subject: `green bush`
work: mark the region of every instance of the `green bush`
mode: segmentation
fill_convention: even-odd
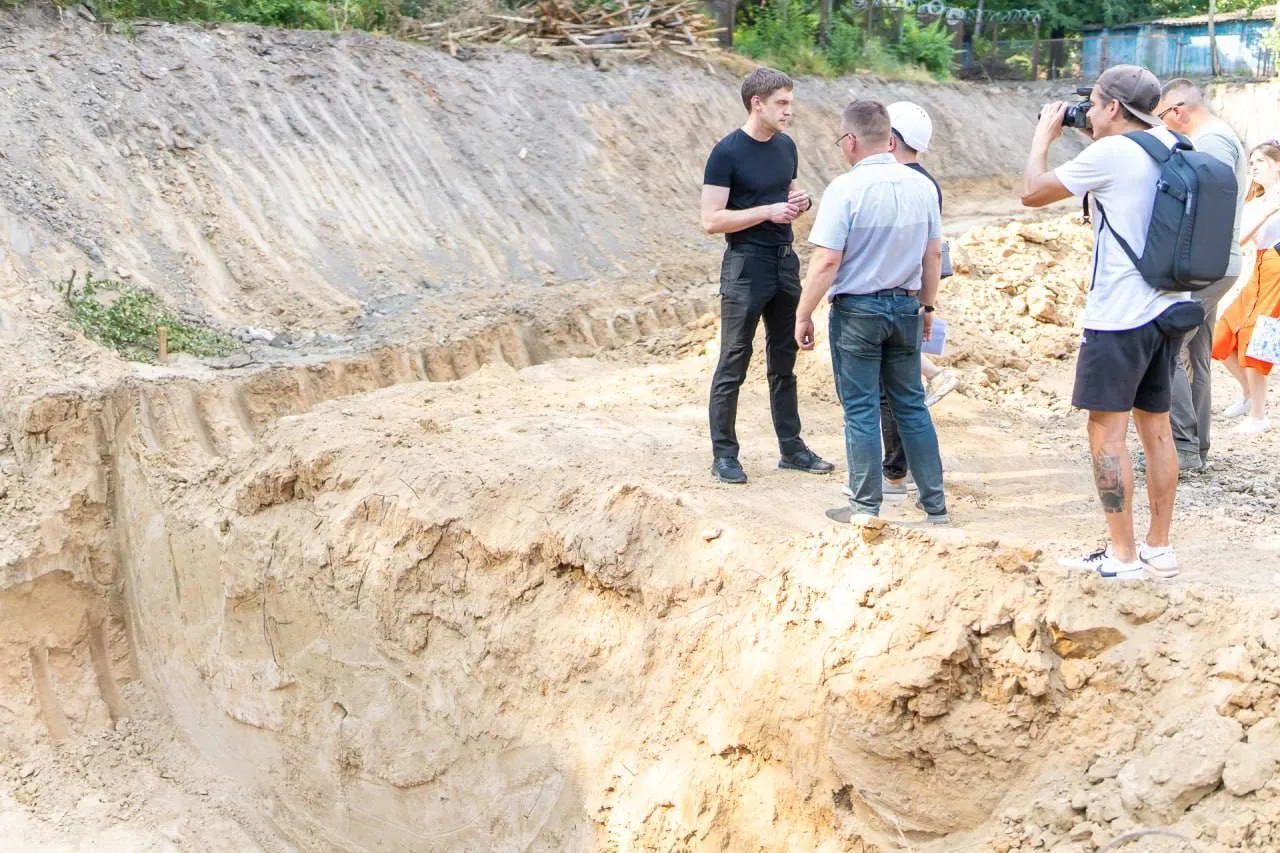
[[[102,18],[117,21],[129,21],[140,17],[174,22],[183,21],[242,22],[296,29],[359,29],[392,32],[406,19],[421,16],[424,11],[420,0],[99,0],[95,8]]]
[[[833,71],[826,57],[818,48],[817,35],[819,22],[816,13],[801,0],[770,0],[761,7],[744,7],[744,21],[735,29],[734,46],[737,51],[754,59],[760,60],[791,74],[806,74],[827,75]]]
[[[895,54],[904,64],[921,66],[939,79],[944,79],[950,75],[954,56],[954,50],[951,43],[951,36],[940,19],[922,28],[916,18],[908,17],[904,22],[901,40],[893,48]]]
[[[836,72],[850,72],[856,70],[863,57],[865,48],[862,29],[838,15],[832,23],[825,51],[828,63]]]
[[[1264,34],[1259,42],[1260,46],[1273,52],[1280,55],[1280,26],[1274,26]]]
[[[860,14],[849,7],[842,8],[833,16],[826,44],[820,44],[818,14],[812,0],[769,0],[761,5],[747,4],[741,8],[734,36],[734,50],[791,74],[831,75],[867,71],[889,77],[914,79],[943,78],[949,74],[952,55],[950,37],[941,24],[922,29],[913,17],[904,21],[904,44],[890,48],[877,38],[867,38],[859,20]]]
[[[74,273],[65,285],[64,296],[72,312],[71,323],[89,338],[116,351],[127,359],[154,363],[158,356],[158,328],[165,327],[167,331],[167,344],[170,352],[185,352],[198,357],[227,355],[238,346],[232,338],[213,330],[182,321],[168,310],[157,294],[135,287],[108,280],[95,280],[87,273],[83,287],[76,291]]]

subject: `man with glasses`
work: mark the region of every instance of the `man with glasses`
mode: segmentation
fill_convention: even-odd
[[[885,106],[878,101],[855,100],[844,110],[838,143],[851,169],[831,182],[823,196],[809,239],[815,248],[796,315],[795,340],[802,349],[811,350],[816,342],[812,313],[824,296],[830,301],[829,336],[838,397],[843,405],[849,474],[850,504],[826,511],[831,520],[847,524],[879,514],[884,497],[881,467],[880,394],[884,387],[928,523],[949,523],[937,436],[927,408],[921,374],[921,342],[929,337],[941,270],[941,223],[936,191],[929,179],[897,162],[891,151],[891,121]]]
[[[1194,147],[1231,167],[1234,171],[1237,183],[1237,203],[1230,261],[1224,278],[1192,295],[1204,308],[1205,318],[1201,326],[1188,334],[1179,357],[1173,384],[1171,418],[1174,442],[1177,447],[1180,471],[1196,471],[1205,468],[1210,448],[1211,410],[1211,352],[1217,305],[1235,283],[1244,268],[1244,250],[1238,243],[1241,215],[1249,185],[1248,156],[1242,143],[1232,128],[1208,109],[1202,89],[1190,80],[1179,78],[1164,84],[1157,114],[1167,128],[1189,137]]]

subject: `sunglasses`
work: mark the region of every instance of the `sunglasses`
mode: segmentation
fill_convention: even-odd
[[[1163,121],[1166,115],[1173,110],[1184,106],[1184,102],[1179,102],[1174,104],[1157,114],[1157,118]]]

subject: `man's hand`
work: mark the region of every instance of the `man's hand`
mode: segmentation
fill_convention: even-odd
[[[769,206],[769,221],[779,224],[788,224],[792,222],[799,216],[800,210],[797,206],[789,202],[781,202]]]
[[[1048,104],[1044,106],[1040,115],[1035,134],[1037,138],[1047,142],[1052,142],[1060,137],[1064,128],[1063,121],[1068,103],[1059,101]]]
[[[923,312],[923,329],[922,340],[927,341],[931,340],[932,329],[933,325],[933,312]]]
[[[1048,165],[1048,154],[1051,144],[1062,134],[1063,128],[1062,122],[1067,106],[1065,102],[1056,102],[1046,105],[1042,110],[1027,159],[1021,195],[1022,205],[1029,207],[1041,207],[1070,197],[1072,193],[1065,187]]]
[[[801,350],[813,350],[815,342],[815,328],[811,316],[803,316],[798,314],[795,326],[795,340]]]
[[[800,214],[810,209],[812,205],[811,197],[807,191],[798,189],[793,189],[789,192],[788,203],[796,207]]]

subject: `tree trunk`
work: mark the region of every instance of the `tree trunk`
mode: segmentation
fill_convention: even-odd
[[[717,36],[719,43],[724,47],[731,47],[732,45],[736,14],[737,0],[711,0],[711,7],[717,21],[717,26],[723,29]]]
[[[1216,5],[1216,0],[1209,0],[1208,13],[1208,34],[1211,64],[1210,62],[1210,68],[1211,72],[1214,77],[1220,76],[1221,72],[1216,46],[1215,27]]]
[[[832,6],[832,0],[820,0],[819,8],[820,14],[820,24],[819,35],[820,43],[824,45],[830,45],[830,33]]]

